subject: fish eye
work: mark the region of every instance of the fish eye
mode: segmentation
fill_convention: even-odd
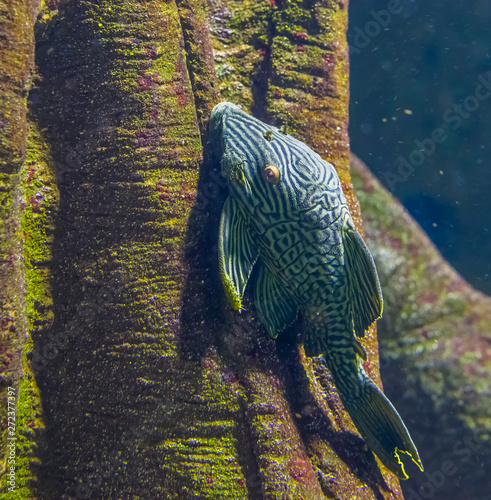
[[[276,166],[272,165],[267,165],[263,171],[263,176],[266,181],[272,184],[277,184],[280,180],[280,174],[279,170]]]

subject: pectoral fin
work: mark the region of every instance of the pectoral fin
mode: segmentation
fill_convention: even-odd
[[[297,307],[293,300],[266,267],[262,264],[258,264],[258,272],[255,281],[255,302],[259,317],[271,337],[276,338],[280,332],[295,321],[298,313]]]
[[[220,224],[218,248],[220,273],[226,294],[235,310],[240,310],[242,307],[242,299],[247,282],[258,256],[258,250],[244,218],[236,202],[229,196],[226,201],[223,208]]]
[[[343,230],[343,241],[345,252],[345,264],[348,277],[351,301],[353,308],[353,317],[354,329],[357,336],[362,337],[369,326],[381,316],[383,307],[383,302],[382,295],[377,273],[373,259],[365,243],[358,232],[345,227]]]

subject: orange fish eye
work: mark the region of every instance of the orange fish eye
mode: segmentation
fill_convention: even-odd
[[[272,165],[268,165],[263,171],[263,176],[266,181],[272,184],[277,184],[280,180],[280,174],[279,170],[276,166]]]

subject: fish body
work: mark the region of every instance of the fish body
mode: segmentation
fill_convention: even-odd
[[[423,469],[417,450],[402,420],[390,402],[365,372],[362,365],[367,356],[356,337],[362,337],[369,326],[381,316],[383,300],[375,266],[368,248],[354,226],[335,168],[304,144],[249,115],[231,103],[221,103],[213,109],[210,119],[210,143],[215,155],[221,162],[222,174],[228,179],[229,193],[222,212],[219,236],[219,255],[220,273],[227,296],[235,309],[241,310],[243,293],[255,266],[254,299],[259,316],[270,336],[275,337],[297,318],[299,312],[303,315],[307,326],[303,341],[307,356],[323,355],[344,405],[366,442],[388,468],[402,478],[407,478],[400,455],[406,452]]]

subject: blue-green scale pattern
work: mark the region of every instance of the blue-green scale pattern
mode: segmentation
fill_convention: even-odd
[[[307,354],[311,356],[329,352],[334,344],[350,352],[354,361],[354,349],[344,333],[353,329],[349,304],[346,297],[346,281],[341,231],[344,224],[355,230],[335,168],[326,162],[300,142],[245,114],[241,113],[227,118],[226,148],[233,158],[240,158],[241,170],[247,181],[240,183],[247,186],[247,190],[231,188],[244,203],[241,208],[247,212],[247,220],[259,249],[259,258],[288,291],[306,317],[309,327],[304,341]],[[288,169],[279,167],[282,181],[276,185],[268,185],[253,166],[259,165],[264,167],[271,164],[276,166],[289,165]],[[225,160],[224,170],[237,168],[236,164],[229,166]],[[266,131],[272,131],[272,140],[267,140],[265,136]],[[254,203],[250,203],[248,192],[254,193]],[[336,335],[338,329],[343,335]]]

